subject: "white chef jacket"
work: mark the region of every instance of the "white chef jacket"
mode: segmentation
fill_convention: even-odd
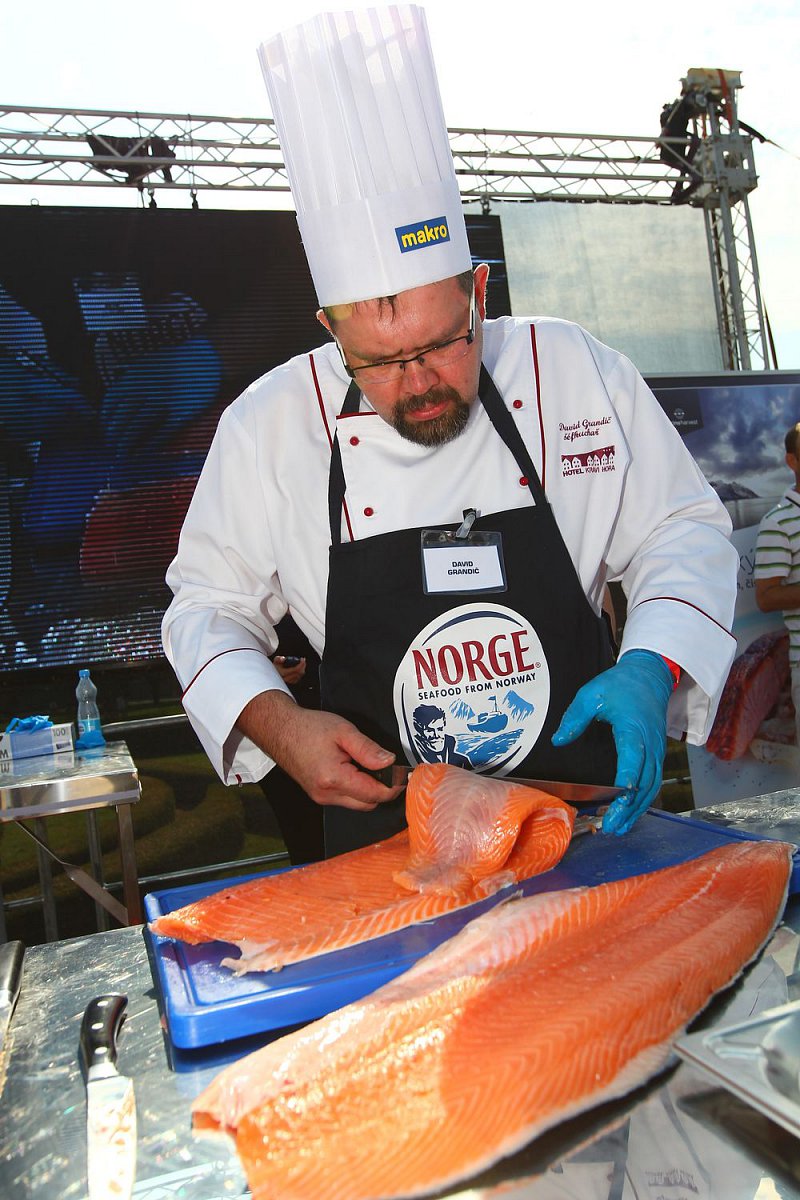
[[[685,673],[669,704],[668,733],[700,745],[706,738],[737,645],[731,633],[739,558],[728,539],[731,527],[726,511],[632,363],[574,324],[549,318],[484,321],[483,358],[529,449],[585,593],[598,613],[607,581],[620,579],[629,605],[621,651],[645,647],[679,663]],[[245,705],[264,689],[286,689],[268,656],[276,651],[275,624],[289,611],[318,654],[324,652],[329,533],[327,492],[332,440],[349,382],[335,346],[331,343],[269,371],[224,411],[182,529],[177,553],[166,575],[174,596],[162,622],[164,649],[181,683],[185,710],[216,771],[227,783],[258,781],[275,764],[234,726]],[[342,524],[343,540],[360,539],[401,529],[458,522],[467,507],[485,514],[534,504],[527,482],[478,402],[463,433],[445,445],[429,449],[405,440],[363,400],[361,413],[340,422],[339,440],[347,489]]]

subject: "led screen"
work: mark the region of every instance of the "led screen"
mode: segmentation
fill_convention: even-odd
[[[130,664],[161,657],[159,623],[169,597],[163,581],[192,491],[221,411],[249,382],[277,363],[321,343],[326,336],[315,319],[316,301],[293,213],[10,207],[0,210],[4,251],[0,268],[0,672],[96,664]],[[499,217],[467,217],[474,258],[492,263],[491,315],[509,312]]]

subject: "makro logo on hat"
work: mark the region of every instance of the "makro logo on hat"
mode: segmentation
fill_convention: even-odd
[[[428,246],[442,243],[451,240],[446,216],[441,216],[394,229],[396,234],[401,253],[405,253]]]
[[[409,763],[442,761],[490,774],[505,775],[526,758],[536,742],[543,727],[550,701],[550,673],[541,642],[532,625],[514,610],[485,601],[458,607],[435,618],[412,639],[396,670],[393,693],[398,732]]]

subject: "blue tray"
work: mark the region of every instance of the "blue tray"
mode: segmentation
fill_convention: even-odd
[[[496,895],[468,907],[381,938],[271,972],[238,977],[219,965],[221,958],[238,954],[228,943],[214,942],[193,946],[155,935],[145,928],[169,1038],[179,1050],[206,1047],[307,1022],[366,995],[405,970],[471,920],[507,896],[510,889],[504,889]],[[692,859],[717,846],[735,840],[763,840],[756,836],[660,812],[649,812],[624,836],[584,836],[575,840],[555,869],[515,886],[525,895],[616,880]],[[148,921],[255,875],[152,892],[143,898]],[[795,851],[789,894],[800,890],[800,851]]]

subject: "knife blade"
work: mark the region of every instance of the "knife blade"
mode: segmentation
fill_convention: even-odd
[[[624,789],[612,785],[586,784],[516,777],[496,777],[497,778],[538,788],[570,804],[596,804],[612,800],[623,793]],[[394,764],[386,768],[366,771],[385,786],[392,788],[405,786],[413,769],[409,766]]]
[[[23,971],[24,945],[21,941],[11,941],[0,946],[0,1053],[3,1049],[8,1029],[20,991]]]
[[[116,1067],[118,1034],[126,1014],[127,996],[122,994],[105,994],[93,999],[84,1012],[80,1035],[80,1049],[86,1071],[87,1099],[88,1200],[128,1200],[133,1188],[136,1164],[136,1113],[133,1083],[131,1079],[119,1074]]]

